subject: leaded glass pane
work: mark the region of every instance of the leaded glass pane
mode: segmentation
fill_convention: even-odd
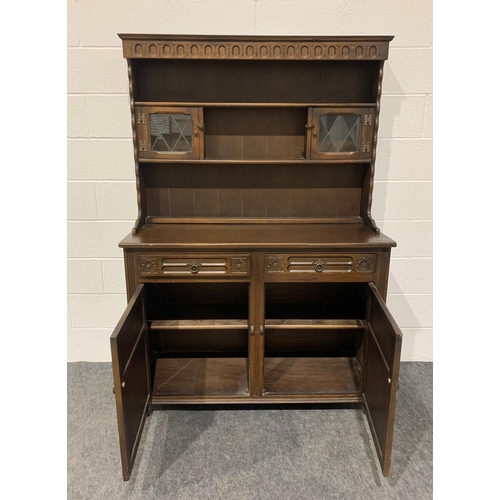
[[[151,147],[151,151],[160,152],[192,152],[192,126],[191,115],[187,114],[151,114],[150,119]]]
[[[360,120],[360,115],[336,114],[325,114],[320,116],[319,143],[318,151],[325,153],[358,152]]]

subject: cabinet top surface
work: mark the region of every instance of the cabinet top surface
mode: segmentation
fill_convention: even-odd
[[[184,34],[150,34],[128,33],[121,33],[117,35],[123,40],[141,40],[145,39],[154,40],[174,40],[213,41],[225,41],[229,42],[234,41],[294,41],[353,41],[390,41],[395,37],[392,35],[335,35],[321,36],[311,35],[307,36],[257,35],[206,35]]]
[[[128,59],[213,59],[302,60],[387,60],[389,43],[395,37],[391,35],[378,35],[356,36],[351,35],[329,36],[276,36],[218,35],[132,34],[118,34],[122,41],[123,56]]]
[[[145,226],[136,234],[130,234],[119,243],[121,248],[145,247],[171,249],[248,249],[275,250],[279,248],[286,249],[313,250],[317,249],[393,247],[397,245],[393,240],[382,234],[378,234],[361,224],[207,224],[172,224],[150,224]]]

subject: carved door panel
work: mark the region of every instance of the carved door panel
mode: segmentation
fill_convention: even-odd
[[[129,480],[149,406],[151,396],[150,375],[148,355],[148,343],[145,297],[145,285],[140,284],[137,288],[110,339],[111,347],[114,384],[123,475],[125,481]]]
[[[367,417],[383,473],[387,478],[390,470],[397,393],[399,382],[399,373],[402,338],[402,334],[376,287],[373,283],[368,283],[368,294],[367,325],[365,337],[365,355],[363,389],[362,396]]]

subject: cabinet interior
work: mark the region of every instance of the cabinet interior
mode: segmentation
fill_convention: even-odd
[[[242,282],[197,283],[177,283],[149,284],[147,292],[147,317],[149,326],[154,395],[161,397],[179,395],[191,396],[224,395],[247,395],[249,371],[249,348],[248,341],[249,319],[249,284]],[[281,394],[295,393],[310,394],[360,393],[361,358],[366,319],[366,283],[328,283],[266,283],[265,288],[265,312],[264,387],[268,393]],[[254,335],[261,334],[258,327]]]
[[[361,389],[362,351],[366,320],[366,283],[266,283],[265,288],[265,327],[266,335],[264,347],[264,389],[269,395],[306,394],[336,394],[340,393],[359,394]]]

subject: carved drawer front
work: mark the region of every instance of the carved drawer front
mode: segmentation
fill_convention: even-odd
[[[140,274],[145,277],[150,276],[239,276],[245,276],[249,275],[250,267],[250,259],[248,255],[240,256],[179,256],[149,255],[147,256],[139,256]]]
[[[376,268],[376,254],[359,254],[314,255],[266,255],[266,274],[293,273],[308,273],[323,274],[336,273],[375,274]]]

